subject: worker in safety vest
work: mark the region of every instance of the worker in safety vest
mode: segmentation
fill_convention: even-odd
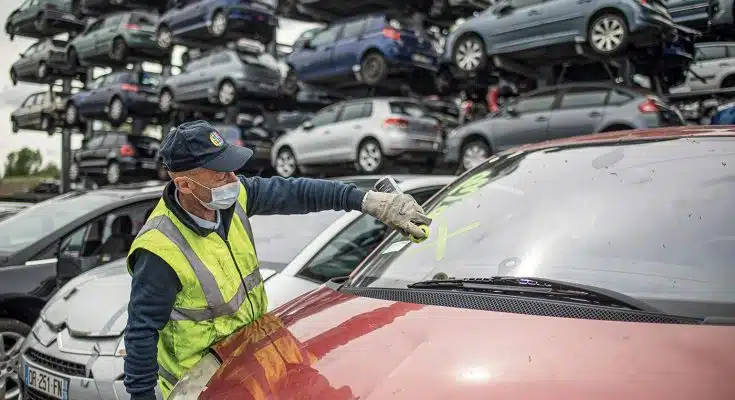
[[[421,238],[427,236],[418,225],[432,223],[411,195],[370,191],[366,193],[351,185],[329,180],[268,178],[236,176],[234,172],[242,168],[253,154],[248,148],[228,144],[211,125],[202,120],[183,124],[169,132],[161,144],[160,159],[173,180],[163,189],[162,197],[133,242],[127,259],[132,282],[125,339],[126,350],[124,383],[133,400],[155,399],[155,388],[157,381],[165,399],[179,379],[200,360],[207,348],[262,316],[267,311],[267,300],[258,266],[255,244],[248,218],[253,215],[301,214],[326,210],[359,210],[369,214],[401,232]]]

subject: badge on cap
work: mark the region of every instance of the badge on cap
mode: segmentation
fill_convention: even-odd
[[[211,143],[217,147],[221,147],[224,143],[223,139],[217,131],[212,131],[209,136]]]

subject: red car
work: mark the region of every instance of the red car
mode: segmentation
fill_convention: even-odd
[[[330,400],[416,399],[607,399],[735,400],[735,206],[735,127],[686,127],[612,133],[533,145],[500,154],[469,171],[434,196],[426,206],[433,219],[430,239],[417,245],[396,234],[389,236],[350,277],[337,279],[281,307],[219,344],[177,384],[171,399],[297,399]]]

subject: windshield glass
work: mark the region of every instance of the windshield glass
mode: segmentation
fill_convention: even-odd
[[[735,318],[735,229],[732,199],[735,195],[735,181],[729,166],[735,165],[735,141],[731,138],[699,138],[570,147],[505,155],[494,161],[486,162],[444,189],[425,206],[433,219],[430,238],[417,245],[396,234],[391,235],[352,278],[351,284],[361,286],[405,288],[407,284],[433,278],[441,273],[457,278],[508,276],[548,278],[602,287],[646,300],[673,314],[697,316],[727,314]]]
[[[74,193],[69,197],[53,199],[39,203],[1,221],[0,222],[0,252],[15,252],[38,241],[75,220],[99,208],[106,206],[120,198],[108,192],[89,192],[85,193]]]

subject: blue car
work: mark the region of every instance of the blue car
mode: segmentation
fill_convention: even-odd
[[[419,27],[410,20],[393,17],[384,13],[350,18],[333,23],[326,29],[316,32],[311,39],[297,41],[300,45],[286,58],[290,68],[289,73],[295,74],[302,82],[317,84],[335,83],[339,85],[346,81],[357,82],[371,86],[375,86],[390,76],[425,77],[430,78],[437,69],[437,54],[430,41]]]
[[[161,16],[156,35],[158,45],[166,50],[176,44],[187,46],[204,47],[220,45],[242,38],[253,39],[265,44],[270,43],[274,38],[277,19],[275,13],[276,5],[274,0],[180,0],[176,5]]]

